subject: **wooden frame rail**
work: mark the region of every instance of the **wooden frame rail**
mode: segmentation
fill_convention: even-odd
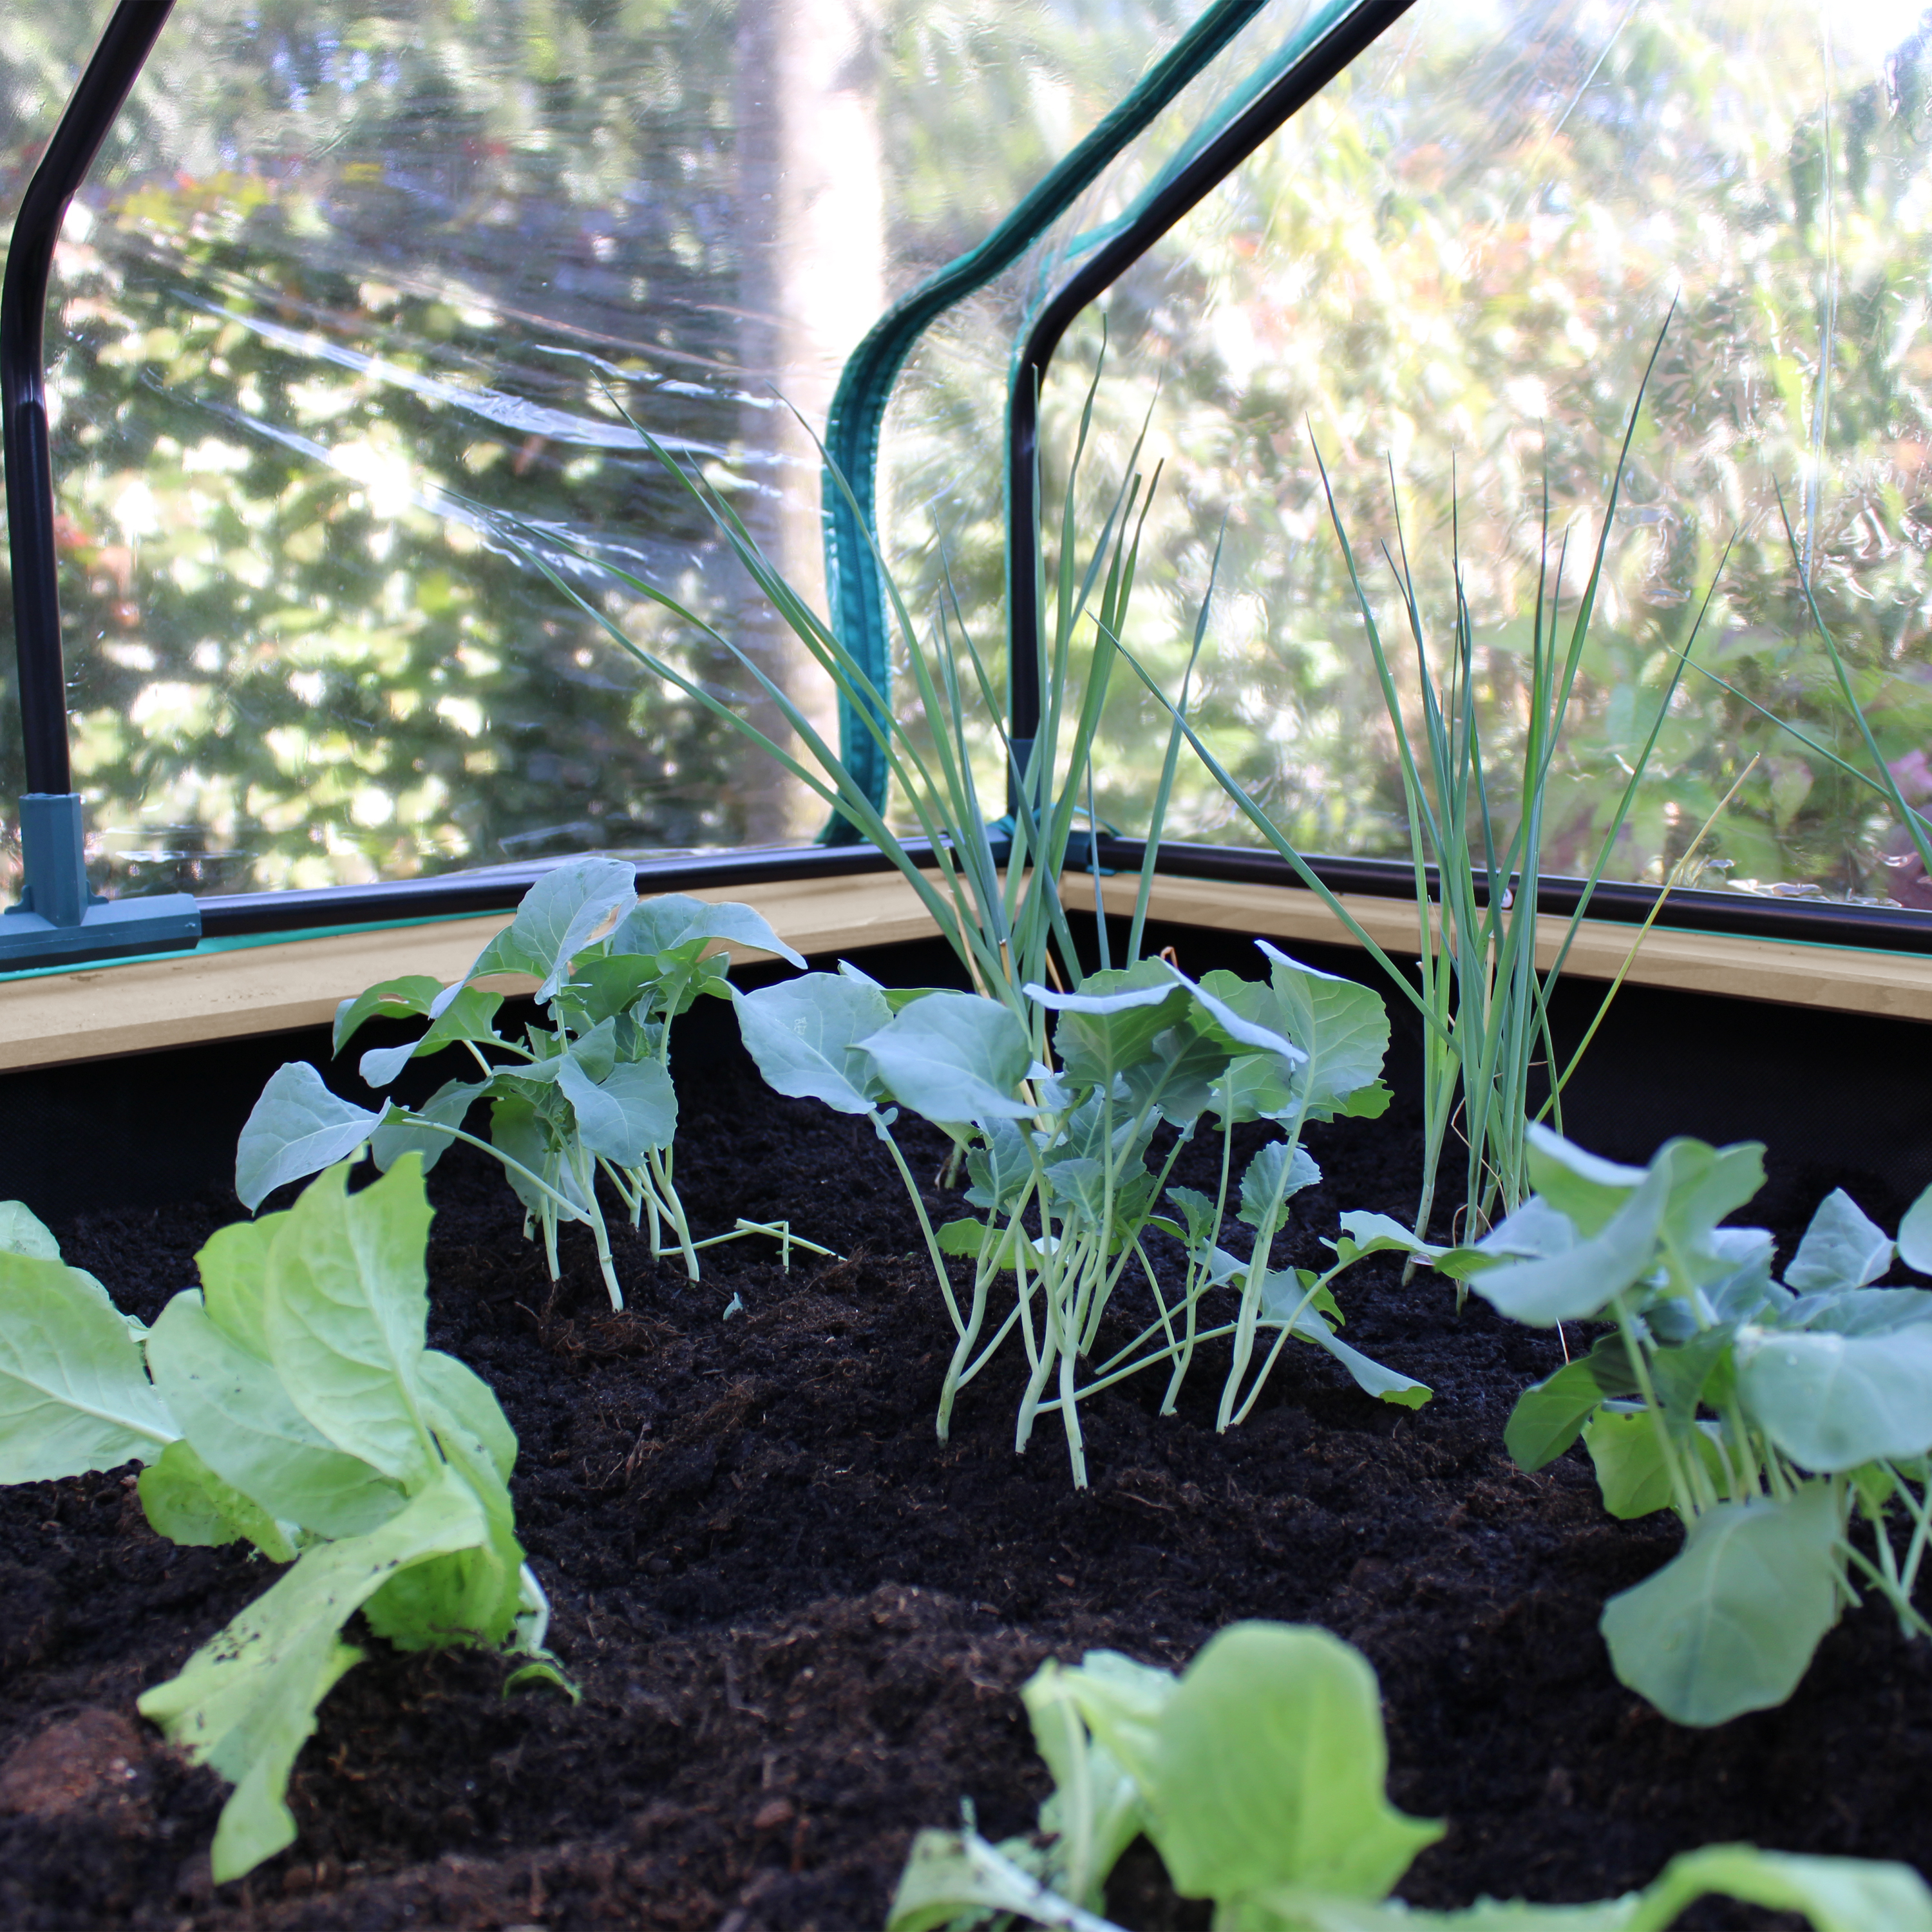
[[[341,999],[382,978],[414,973],[454,980],[509,916],[502,914],[242,946],[0,982],[0,1071],[88,1060],[327,1024]],[[1782,1004],[1932,1022],[1932,957],[1707,934],[1656,926],[1645,938],[1628,977],[1633,982]],[[753,903],[800,952],[823,956],[934,934],[934,924],[915,894],[897,874],[872,874],[704,888],[698,896]],[[1156,879],[1150,910],[1157,920],[1293,943],[1353,944],[1351,935],[1312,892],[1162,875]],[[1585,921],[1564,969],[1580,979],[1608,980],[1623,964],[1637,929],[1620,922]],[[1342,902],[1376,943],[1396,955],[1417,950],[1413,903],[1363,895]],[[1138,881],[1124,874],[1100,880],[1101,900],[1110,914],[1130,914]],[[1539,920],[1538,963],[1550,964],[1568,922],[1550,916]],[[1070,908],[1091,909],[1094,885],[1085,875],[1068,875],[1064,890]]]

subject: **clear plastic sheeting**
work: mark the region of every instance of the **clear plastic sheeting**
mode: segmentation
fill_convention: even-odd
[[[1876,774],[1806,607],[1808,579],[1890,768],[1907,799],[1932,802],[1932,30],[1912,4],[1711,0],[1424,0],[1126,277],[1070,336],[1050,380],[1042,446],[1062,460],[1106,328],[1103,449],[1116,466],[1151,408],[1147,462],[1165,461],[1130,643],[1175,694],[1217,541],[1226,535],[1193,708],[1211,743],[1304,850],[1380,854],[1408,849],[1396,753],[1316,461],[1318,448],[1396,667],[1412,731],[1420,725],[1415,658],[1384,548],[1406,542],[1438,674],[1453,638],[1457,554],[1475,640],[1476,686],[1508,836],[1546,485],[1552,559],[1565,541],[1562,634],[1575,620],[1625,422],[1666,312],[1677,306],[1637,426],[1588,648],[1546,811],[1546,869],[1583,871],[1594,856],[1709,588],[1718,587],[1609,877],[1932,907],[1932,888]],[[1128,677],[1118,688],[1096,777],[1100,815],[1130,830],[1142,826],[1166,740],[1164,715]],[[1210,778],[1184,758],[1171,834],[1256,843]],[[976,586],[981,617],[997,584],[978,526],[958,534],[955,572]],[[1092,527],[1108,465],[1083,509]]]
[[[792,646],[624,418],[728,486],[746,522],[816,602],[823,598],[818,458],[805,427],[820,430],[840,366],[884,308],[979,238],[1129,88],[1192,16],[1160,2],[872,5],[871,0],[604,0],[482,7],[459,0],[182,0],[70,218],[50,298],[48,349],[76,783],[88,800],[94,881],[110,892],[232,891],[387,879],[584,850],[733,846],[809,837],[823,808],[691,702],[665,690],[520,560],[508,538],[520,520],[678,596],[830,723],[832,698],[801,676]],[[106,10],[20,0],[0,20],[0,219],[8,219]],[[758,709],[742,664],[604,575],[578,579],[636,635],[733,703]],[[0,640],[0,820],[20,788],[10,630]],[[990,397],[1004,381],[998,354],[981,372]]]

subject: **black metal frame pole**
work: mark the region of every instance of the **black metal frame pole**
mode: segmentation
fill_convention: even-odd
[[[54,501],[44,369],[44,313],[52,256],[68,202],[86,176],[173,8],[174,0],[120,0],[27,189],[14,227],[0,296],[0,410],[4,410],[4,452],[26,790],[37,794],[66,794],[72,789],[54,531]]]
[[[1048,300],[1026,340],[1012,382],[1008,411],[1008,491],[1009,704],[1011,734],[1021,760],[1037,734],[1041,712],[1038,503],[1036,494],[1040,390],[1054,351],[1073,319],[1414,4],[1414,0],[1364,0],[1265,89],[1150,200],[1133,221],[1102,248]]]

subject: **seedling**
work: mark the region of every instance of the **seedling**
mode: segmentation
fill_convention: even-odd
[[[183,1545],[251,1543],[270,1562],[292,1567],[139,1706],[176,1744],[234,1785],[213,1840],[216,1881],[237,1878],[293,1840],[296,1828],[284,1798],[291,1768],[328,1690],[364,1654],[340,1636],[358,1609],[373,1632],[406,1650],[458,1644],[520,1651],[531,1660],[510,1682],[540,1676],[569,1688],[543,1650],[548,1606],[516,1538],[508,1482],[517,1440],[488,1386],[458,1360],[425,1346],[428,1205],[419,1158],[408,1155],[383,1179],[350,1196],[344,1163],[310,1184],[290,1210],[220,1230],[197,1256],[202,1287],[176,1294],[152,1330],[119,1313],[94,1277],[62,1264],[52,1238],[16,1202],[0,1206],[0,1482],[52,1480],[138,1461],[140,1498],[156,1532]]]
[[[1381,1112],[1388,1098],[1378,1078],[1388,1041],[1387,1014],[1372,991],[1312,970],[1264,944],[1272,973],[1265,983],[1212,972],[1196,985],[1162,960],[1088,975],[1076,994],[1026,986],[1031,1024],[986,997],[940,992],[888,992],[848,965],[735,997],[746,1046],[775,1089],[868,1118],[900,1168],[957,1338],[939,1399],[938,1432],[946,1440],[956,1397],[1018,1329],[1030,1371],[1016,1423],[1015,1449],[1024,1451],[1040,1416],[1059,1415],[1076,1486],[1088,1481],[1078,1405],[1129,1376],[1166,1364],[1169,1412],[1199,1342],[1228,1336],[1233,1348],[1218,1414],[1221,1428],[1244,1418],[1290,1336],[1330,1352],[1371,1394],[1413,1407],[1430,1391],[1348,1348],[1334,1332],[1342,1319],[1328,1284],[1363,1252],[1412,1244],[1397,1223],[1345,1214],[1336,1264],[1324,1273],[1270,1268],[1269,1252],[1294,1194],[1321,1177],[1300,1141],[1308,1121]],[[938,1124],[964,1154],[978,1216],[934,1228],[891,1128],[902,1107]],[[1218,1116],[1223,1140],[1219,1198],[1173,1190],[1179,1220],[1156,1212],[1180,1151],[1208,1114]],[[1092,1362],[1104,1315],[1126,1268],[1138,1264],[1160,1312],[1153,1324],[1103,1362]],[[1254,1231],[1250,1256],[1240,1260],[1218,1244],[1231,1197],[1232,1127],[1259,1119],[1277,1123],[1286,1134],[1252,1157],[1235,1192],[1236,1214]],[[1154,1228],[1178,1239],[1188,1258],[1180,1294],[1166,1297],[1144,1244]],[[1210,1289],[1238,1287],[1234,1319],[1202,1331],[1198,1307]],[[1014,1277],[1014,1303],[987,1341],[992,1289],[1001,1274]],[[962,1308],[946,1268],[948,1254],[974,1261],[973,1291]],[[1178,1131],[1157,1168],[1149,1166],[1155,1132],[1163,1123]],[[1276,1332],[1258,1373],[1250,1374],[1259,1334]],[[1058,1071],[1034,1057],[1050,1029]]]
[[[1672,1140],[1642,1169],[1606,1162],[1537,1127],[1528,1152],[1538,1192],[1461,1261],[1473,1287],[1505,1316],[1538,1325],[1598,1320],[1615,1324],[1591,1349],[1526,1392],[1512,1413],[1505,1442],[1520,1466],[1540,1468],[1582,1437],[1592,1454],[1606,1508],[1625,1519],[1672,1508],[1687,1531],[1683,1550],[1647,1581],[1610,1600],[1601,1624],[1618,1678],[1678,1723],[1705,1726],[1782,1702],[1862,1580],[1890,1602],[1907,1635],[1932,1634],[1911,1600],[1932,1527],[1932,1292],[1875,1286],[1898,1257],[1932,1273],[1932,1189],[1918,1197],[1893,1241],[1838,1190],[1817,1210],[1780,1284],[1772,1276],[1772,1238],[1762,1230],[1719,1226],[1762,1185],[1762,1148]],[[1855,1515],[1871,1527],[1873,1556],[1850,1539]]]
[[[1747,1845],[1715,1846],[1679,1856],[1644,1891],[1596,1906],[1483,1903],[1462,1912],[1414,1912],[1388,1895],[1417,1854],[1442,1835],[1443,1826],[1396,1810],[1384,1796],[1387,1748],[1376,1675],[1359,1652],[1318,1628],[1246,1622],[1216,1634],[1179,1678],[1109,1652],[1090,1652],[1077,1667],[1049,1661],[1022,1690],[1037,1744],[1055,1780],[1035,1835],[992,1845],[973,1829],[920,1833],[896,1894],[886,1932],[998,1924],[1002,1914],[1062,1932],[1122,1932],[1102,1915],[1103,1882],[1123,1850],[1143,1833],[1153,1842],[1179,1895],[1213,1901],[1214,1932],[1663,1932],[1694,1901],[1712,1893],[1804,1915],[1819,1932],[1932,1932],[1932,1891],[1903,1864],[1763,1852]]]
[[[430,1024],[413,1042],[364,1052],[359,1067],[364,1083],[379,1090],[391,1087],[410,1061],[459,1046],[472,1058],[478,1078],[449,1080],[419,1107],[360,1108],[334,1095],[307,1063],[285,1064],[270,1079],[243,1130],[237,1154],[236,1192],[252,1210],[276,1187],[370,1148],[380,1169],[410,1151],[428,1168],[457,1140],[494,1155],[542,1237],[550,1275],[557,1277],[559,1224],[580,1221],[590,1228],[613,1307],[623,1305],[596,1184],[600,1172],[618,1192],[635,1227],[647,1222],[652,1258],[674,1246],[691,1280],[699,1278],[698,1248],[674,1180],[677,1100],[669,1069],[670,1022],[703,995],[728,995],[726,940],[806,964],[752,908],[670,894],[640,901],[629,863],[588,857],[556,868],[530,890],[509,927],[489,942],[463,977],[446,988],[426,976],[385,980],[338,1007],[332,1045],[338,1054],[370,1018],[426,1016]],[[528,1027],[520,1042],[503,1038],[494,1024],[504,995],[479,983],[505,974],[530,976],[552,1024]],[[488,1142],[464,1129],[471,1109],[486,1101],[491,1108]],[[778,1232],[784,1244],[826,1252],[786,1228]],[[723,1240],[772,1229],[742,1222]]]

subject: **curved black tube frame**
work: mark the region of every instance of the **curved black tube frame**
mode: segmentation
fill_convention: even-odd
[[[175,0],[120,0],[26,190],[14,228],[0,297],[0,410],[4,410],[4,451],[26,790],[39,794],[67,794],[71,786],[54,526],[54,502],[44,368],[44,314],[51,266],[68,205],[87,173],[172,10]]]

